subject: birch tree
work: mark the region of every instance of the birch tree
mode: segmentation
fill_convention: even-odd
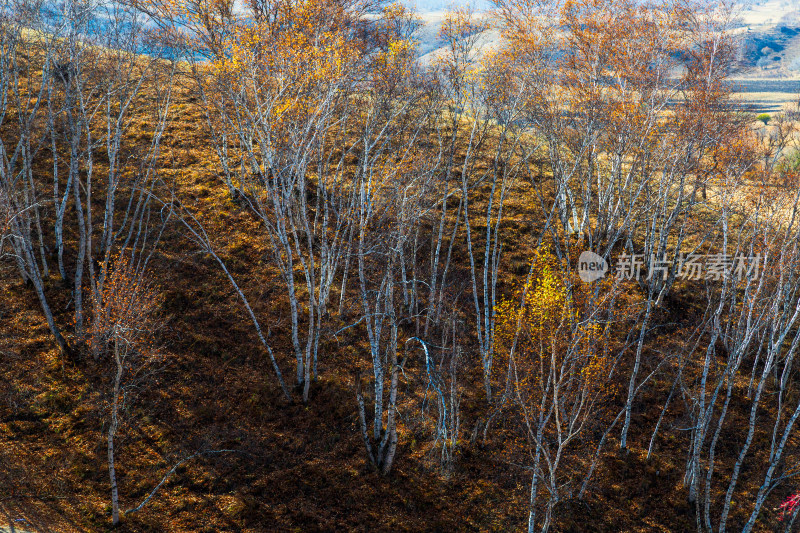
[[[530,269],[535,273],[521,290],[522,297],[506,300],[499,306],[498,337],[503,356],[508,359],[511,370],[513,405],[526,441],[526,466],[531,472],[528,531],[547,531],[552,524],[554,507],[561,500],[572,496],[577,487],[570,486],[569,475],[563,471],[568,463],[574,468],[575,462],[573,454],[580,453],[577,441],[602,411],[601,404],[612,392],[610,377],[614,358],[609,348],[609,336],[612,325],[609,319],[614,313],[614,292],[619,289],[618,283],[604,282],[602,288],[585,289],[574,283],[569,269],[545,250],[539,250]]]
[[[37,126],[46,104],[48,88],[52,85],[54,76],[51,65],[64,24],[59,24],[42,38],[31,43],[28,31],[45,29],[39,3],[20,1],[6,7],[0,14],[0,114],[0,184],[6,211],[15,214],[7,221],[13,258],[22,281],[33,287],[53,337],[62,353],[69,354],[71,349],[57,324],[45,290],[45,280],[49,271],[44,249],[44,238],[40,215],[42,196],[38,191],[32,168],[33,161],[40,144],[36,138]]]
[[[406,33],[394,31],[388,34],[388,38],[375,58],[377,66],[366,97],[362,102],[362,121],[360,125],[359,159],[355,185],[357,193],[356,225],[353,248],[354,267],[357,271],[358,306],[351,327],[363,328],[369,347],[368,364],[371,368],[372,416],[368,419],[359,376],[356,392],[361,431],[369,459],[383,474],[388,474],[393,464],[397,443],[398,381],[403,364],[400,359],[403,325],[413,322],[406,296],[409,282],[404,264],[405,258],[413,256],[409,250],[418,226],[431,213],[430,196],[438,163],[438,156],[419,150],[424,134],[438,108],[423,74],[415,67],[413,48]]]
[[[146,43],[140,14],[114,3],[88,2],[61,3],[56,13],[39,4],[19,2],[10,13],[20,18],[3,25],[2,100],[5,111],[0,122],[6,122],[12,111],[15,116],[14,128],[4,127],[2,137],[3,169],[0,180],[8,204],[19,216],[12,218],[14,256],[22,279],[33,286],[56,342],[64,353],[72,352],[50,307],[44,281],[49,275],[48,250],[55,250],[60,278],[71,285],[75,332],[79,338],[84,334],[84,291],[102,291],[102,272],[115,244],[138,245],[149,216],[149,200],[158,180],[155,172],[161,139],[168,115],[171,82],[169,63],[159,60],[159,49],[151,47],[151,57],[139,56]],[[133,121],[133,108],[143,104],[143,87],[148,84],[153,113],[148,143],[139,147],[123,140]],[[95,232],[97,212],[94,202],[99,198],[101,203],[102,233]],[[34,162],[49,156],[51,160],[50,173]],[[53,184],[52,196],[39,191],[48,180]]]
[[[118,525],[120,518],[119,489],[116,475],[115,448],[115,438],[120,427],[122,415],[129,403],[128,392],[135,386],[143,371],[158,362],[160,357],[154,341],[154,334],[157,328],[156,314],[159,304],[157,292],[148,278],[146,262],[137,261],[136,252],[124,251],[107,263],[104,274],[105,282],[100,294],[93,294],[92,314],[89,321],[90,341],[94,352],[104,355],[103,360],[108,361],[111,375],[109,416],[107,422],[107,452],[110,486],[112,521],[114,526]]]

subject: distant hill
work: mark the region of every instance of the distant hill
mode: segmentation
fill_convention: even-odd
[[[491,3],[487,0],[403,0],[404,4],[415,9],[421,13],[429,13],[446,11],[453,6],[472,6],[477,10],[483,10],[491,8]]]
[[[750,4],[749,8],[741,12],[734,26],[733,32],[736,36],[739,52],[733,77],[755,79],[800,79],[800,1],[770,0]],[[441,26],[444,12],[455,5],[472,5],[478,13],[492,8],[489,0],[479,0],[475,2],[468,0],[404,0],[405,3],[419,12],[424,22],[417,35],[420,56],[426,61],[435,56],[442,43],[438,39],[438,32]],[[496,31],[487,31],[478,42],[482,52],[497,46],[500,33]]]

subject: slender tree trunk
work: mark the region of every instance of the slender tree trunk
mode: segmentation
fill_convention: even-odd
[[[114,354],[116,366],[116,371],[114,383],[113,394],[111,418],[107,435],[108,447],[108,462],[111,491],[112,517],[112,522],[114,526],[118,525],[120,520],[118,487],[115,470],[114,449],[114,440],[118,425],[118,413],[120,389],[123,367],[119,347],[119,338],[114,338]]]

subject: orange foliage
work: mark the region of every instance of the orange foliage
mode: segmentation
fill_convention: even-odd
[[[153,332],[157,329],[154,314],[159,309],[160,301],[156,289],[146,278],[146,273],[142,272],[128,254],[120,253],[108,265],[103,274],[103,284],[92,297],[93,307],[87,330],[90,337],[89,341],[93,352],[97,355],[104,353],[112,342],[124,345],[142,352],[150,353],[154,351]]]

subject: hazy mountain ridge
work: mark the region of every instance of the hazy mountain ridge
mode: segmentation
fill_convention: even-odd
[[[738,40],[738,55],[733,78],[800,79],[800,2],[771,0],[757,4],[753,4],[738,17],[736,28],[732,30]],[[407,4],[417,9],[423,21],[423,25],[417,33],[419,52],[423,62],[427,62],[443,51],[438,34],[448,7],[452,7],[455,3],[436,0],[421,0],[415,4],[412,0],[408,0]],[[491,29],[484,32],[477,44],[476,57],[498,46],[501,38],[497,30]],[[483,2],[476,7],[477,16],[490,16],[488,2]],[[468,2],[456,2],[455,5],[469,5]]]
[[[467,1],[465,0],[404,0],[403,3],[409,7],[416,9],[419,13],[428,13],[443,12],[448,10],[454,6],[471,6],[477,10],[484,10],[492,8],[491,2],[484,0]]]

